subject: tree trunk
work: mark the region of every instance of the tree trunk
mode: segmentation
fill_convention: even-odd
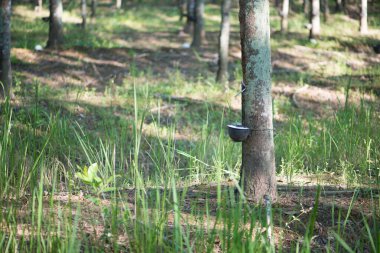
[[[243,81],[246,86],[245,90],[242,94],[242,121],[243,125],[251,129],[251,135],[242,143],[242,158],[241,183],[247,198],[252,199],[259,202],[263,201],[263,196],[268,195],[272,200],[276,198],[275,159],[274,152],[272,110],[271,85],[271,63],[270,40],[269,11],[269,0],[240,0],[240,15],[239,13],[241,38],[242,58]]]
[[[62,1],[60,0],[50,0],[50,4],[49,8],[50,8],[49,29],[49,38],[47,44],[47,48],[59,48],[63,43],[63,27],[62,18],[63,10]]]
[[[117,9],[121,9],[122,5],[122,0],[116,0],[116,7]]]
[[[36,0],[35,3],[35,11],[40,12],[42,11],[42,3],[43,5],[42,0]]]
[[[289,0],[283,0],[283,2],[281,14],[281,31],[282,33],[286,33],[288,28],[288,22],[289,4]]]
[[[96,15],[97,0],[91,0],[91,17],[95,17]]]
[[[320,33],[320,4],[319,0],[311,0],[310,17],[310,21],[311,27],[309,37],[309,39],[315,39],[319,37]]]
[[[195,0],[195,16],[194,29],[193,40],[191,46],[195,48],[200,48],[205,37],[204,26],[204,18],[203,20],[204,12],[204,0]]]
[[[187,16],[185,27],[184,25],[183,32],[186,33],[190,33],[192,32],[193,24],[195,20],[195,0],[187,0],[186,5],[186,18]]]
[[[309,7],[310,3],[310,0],[303,0],[303,10],[305,15],[308,15],[309,14],[310,6]]]
[[[360,24],[360,33],[362,34],[366,34],[368,32],[367,15],[367,0],[361,0],[361,7]]]
[[[82,24],[82,28],[84,29],[86,28],[87,20],[87,0],[81,0],[81,8]]]
[[[341,12],[343,8],[342,7],[342,0],[336,0],[335,11],[336,12]]]
[[[177,0],[179,15],[180,16],[179,20],[181,21],[184,19],[182,18],[186,16],[187,1],[183,0]]]
[[[224,83],[229,80],[228,79],[228,57],[229,47],[230,25],[230,18],[231,0],[223,0],[221,11],[221,17],[222,15],[221,23],[221,27],[219,39],[219,52],[218,69],[216,81],[220,83]]]
[[[10,58],[11,49],[11,0],[2,0],[0,8],[0,97],[7,97],[7,96],[11,97],[12,95],[11,89],[12,85],[12,80],[11,57]]]
[[[323,2],[322,1],[323,5],[323,12],[324,22],[327,22],[329,18],[330,12],[329,6],[328,4],[328,0],[322,0]]]

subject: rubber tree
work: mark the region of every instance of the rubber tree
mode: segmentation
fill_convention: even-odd
[[[204,24],[204,0],[195,0],[195,18],[194,27],[193,40],[191,46],[195,48],[200,48],[205,37]]]
[[[361,0],[361,6],[360,23],[360,33],[362,34],[366,34],[368,32],[367,15],[367,0]]]
[[[228,79],[228,58],[229,48],[230,26],[230,18],[231,0],[223,0],[221,8],[221,27],[219,37],[219,51],[218,68],[216,81],[220,83],[224,83],[229,80]]]
[[[319,37],[320,33],[320,1],[318,0],[311,0],[310,11],[310,22],[311,26],[310,27],[309,39],[315,39]]]
[[[271,62],[270,39],[269,10],[269,0],[240,0],[240,13],[239,13],[242,56],[243,84],[246,86],[242,93],[242,121],[243,125],[251,129],[251,133],[242,145],[242,166],[240,183],[247,198],[261,203],[265,194],[274,200],[276,197],[276,188],[275,163],[273,133],[272,99],[271,94]]]
[[[289,5],[289,0],[283,0],[282,9],[281,13],[280,11],[281,21],[281,31],[282,33],[286,33],[288,28],[288,23]]]
[[[81,25],[84,30],[86,28],[87,20],[87,0],[81,0],[81,11],[82,23]]]
[[[0,0],[1,5],[0,8],[0,97],[6,97],[12,95],[11,89],[12,85],[12,79],[11,56],[10,58],[11,48],[11,0]]]
[[[63,10],[62,1],[60,0],[50,0],[49,11],[50,9],[49,26],[49,38],[47,44],[47,48],[59,48],[63,43],[63,25],[62,18]]]

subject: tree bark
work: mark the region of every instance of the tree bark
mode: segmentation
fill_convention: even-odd
[[[91,0],[91,17],[95,17],[96,15],[97,0]]]
[[[81,0],[81,9],[82,23],[81,25],[84,30],[86,28],[87,20],[87,0]]]
[[[216,81],[220,83],[224,83],[229,80],[228,79],[228,56],[229,48],[230,26],[230,18],[231,0],[223,0],[221,10],[221,27],[219,39],[219,50],[218,69]]]
[[[311,0],[310,17],[310,21],[311,27],[309,35],[309,39],[315,39],[319,37],[320,33],[320,1],[318,0]]]
[[[11,0],[2,0],[0,8],[0,97],[12,97],[12,92],[11,90],[12,86],[12,80],[11,55],[11,12]]]
[[[248,199],[252,199],[258,202],[263,201],[263,196],[267,195],[272,199],[276,199],[276,188],[275,165],[273,134],[272,106],[271,89],[271,63],[270,40],[269,11],[269,0],[240,0],[240,11],[239,15],[240,25],[242,56],[243,81],[246,86],[245,90],[242,94],[242,119],[243,125],[251,129],[251,135],[242,143],[242,166],[240,182]]]
[[[117,9],[121,9],[122,5],[122,0],[116,0],[116,7]]]
[[[35,3],[35,11],[40,12],[42,11],[42,3],[43,5],[42,0],[36,0]]]
[[[327,22],[329,18],[330,12],[329,6],[328,4],[328,0],[322,0],[323,6],[323,12],[324,22]]]
[[[49,38],[47,44],[47,48],[54,48],[56,49],[60,47],[63,43],[63,27],[62,18],[63,10],[62,1],[60,0],[50,0],[50,4],[49,9],[50,9],[49,28]]]
[[[367,15],[367,0],[361,0],[361,7],[360,24],[360,33],[362,34],[366,34],[368,32]]]
[[[308,15],[309,14],[310,6],[309,7],[310,3],[310,0],[303,0],[303,10],[305,15]]]
[[[195,48],[200,48],[205,37],[204,24],[204,18],[203,20],[204,12],[204,0],[195,0],[195,16],[194,29],[193,40],[191,46]]]
[[[281,14],[281,33],[286,33],[288,28],[288,22],[289,4],[289,0],[283,0],[283,2]]]
[[[192,32],[193,24],[195,20],[195,0],[187,0],[186,3],[186,18],[187,16],[185,27],[184,25],[183,32],[186,33],[190,33]]]

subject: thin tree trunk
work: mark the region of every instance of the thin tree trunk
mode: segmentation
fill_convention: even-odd
[[[242,94],[242,119],[243,125],[251,129],[251,135],[242,143],[242,160],[241,183],[247,198],[252,199],[258,202],[262,201],[265,194],[274,200],[276,196],[275,158],[274,153],[272,108],[271,87],[271,63],[270,40],[269,11],[269,0],[240,0],[240,15],[239,13],[242,54],[242,59],[243,81],[246,86],[245,90]]]
[[[304,14],[308,15],[309,14],[310,6],[309,7],[310,3],[310,0],[303,0],[303,8]]]
[[[98,0],[91,0],[91,17],[95,17],[96,15],[97,1]]]
[[[311,0],[310,17],[310,21],[311,27],[309,37],[309,39],[315,39],[319,37],[320,33],[320,1],[318,0]]]
[[[204,26],[204,18],[203,20],[204,12],[204,0],[195,0],[195,16],[194,29],[193,40],[191,46],[195,48],[200,48],[205,37]]]
[[[228,56],[229,48],[230,26],[230,18],[231,0],[223,0],[222,6],[221,9],[221,17],[222,15],[221,23],[221,27],[219,39],[219,52],[218,69],[216,81],[220,83],[224,83],[224,82],[228,81]]]
[[[187,16],[185,27],[184,25],[183,32],[186,33],[190,33],[192,32],[193,24],[195,20],[195,0],[187,0],[186,5],[186,18]]]
[[[82,28],[84,29],[86,28],[87,20],[87,0],[81,0],[81,8],[82,24]]]
[[[122,5],[122,0],[116,0],[116,7],[117,9],[121,9]]]
[[[336,0],[335,8],[335,12],[341,12],[343,8],[341,7],[343,7],[342,2],[342,0]]]
[[[43,5],[42,0],[36,0],[35,3],[35,11],[40,12],[42,11],[42,3]]]
[[[11,0],[2,0],[0,8],[0,97],[8,97],[6,96],[12,97],[12,90],[11,92],[12,84],[12,78],[11,57],[10,58],[11,49]]]
[[[367,15],[367,0],[361,0],[361,6],[360,29],[361,34],[366,34],[368,32]]]
[[[328,0],[322,0],[323,6],[323,12],[324,22],[327,22],[329,18],[330,12],[329,6],[328,4]]]
[[[187,1],[185,0],[177,0],[179,15],[180,16],[179,19],[181,21],[184,19],[182,18],[186,16]]]
[[[289,4],[289,0],[283,0],[283,2],[281,14],[281,31],[282,33],[286,33],[288,28],[288,22]]]
[[[63,27],[62,18],[63,10],[62,1],[60,0],[50,0],[50,4],[49,31],[49,38],[47,43],[47,47],[50,48],[59,48],[63,43]]]

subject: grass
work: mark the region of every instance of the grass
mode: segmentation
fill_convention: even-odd
[[[332,113],[318,114],[315,109],[293,107],[291,96],[275,95],[274,107],[275,127],[276,164],[279,177],[279,199],[269,207],[249,202],[235,192],[239,178],[241,147],[226,137],[225,124],[240,121],[240,110],[235,106],[237,89],[226,90],[214,82],[214,73],[207,69],[206,53],[212,52],[212,42],[195,55],[193,65],[206,70],[189,74],[181,64],[173,64],[164,75],[138,61],[141,48],[150,48],[149,54],[158,55],[169,45],[178,48],[180,44],[173,35],[180,25],[175,7],[158,6],[137,4],[124,11],[111,11],[105,8],[84,34],[73,22],[66,25],[66,51],[86,54],[86,61],[103,60],[101,53],[90,55],[89,50],[123,48],[132,61],[127,64],[128,74],[121,83],[116,84],[115,78],[106,79],[100,86],[68,85],[53,76],[59,71],[68,76],[77,69],[68,70],[60,68],[47,71],[44,77],[30,70],[41,62],[28,63],[25,55],[13,54],[12,59],[15,66],[15,101],[2,103],[0,110],[0,250],[6,252],[117,252],[122,251],[145,252],[309,252],[323,250],[330,252],[378,252],[380,248],[379,221],[380,118],[377,101],[369,103],[367,98],[376,88],[379,68],[367,66],[356,70],[346,66],[346,59],[364,59],[354,50],[357,45],[371,46],[377,37],[358,38],[346,34],[357,22],[349,19],[347,30],[337,31],[338,25],[321,27],[326,33],[316,46],[309,44],[302,29],[303,15],[292,14],[289,35],[273,34],[272,39],[273,55],[285,52],[292,57],[284,59],[295,67],[305,64],[293,52],[303,46],[304,58],[329,60],[326,64],[335,70],[321,72],[311,63],[304,72],[299,70],[289,73],[273,73],[273,86],[297,87],[326,84],[331,91],[344,94],[346,99]],[[36,44],[42,44],[47,34],[47,25],[38,20],[31,22],[28,15],[19,15],[26,7],[16,6],[12,29],[15,48],[29,54]],[[219,6],[210,4],[206,9],[208,31],[218,31]],[[83,58],[71,60],[61,57],[77,68],[87,64]],[[241,79],[239,64],[236,60],[234,82],[234,87]],[[167,33],[169,37],[149,41],[149,34],[160,36]],[[66,15],[74,20],[79,12],[73,8]],[[315,189],[308,186],[315,177],[321,186]],[[234,9],[233,32],[237,32],[237,13]],[[93,180],[80,179],[80,175],[90,174]],[[349,100],[359,94],[359,104]],[[51,79],[58,84],[54,86],[43,82]],[[334,50],[332,56],[325,53],[330,47]],[[91,73],[85,72],[81,75],[91,79]],[[273,16],[272,24],[276,27],[277,17]],[[49,52],[46,57],[55,57],[54,52]],[[268,225],[273,233],[270,240]]]

